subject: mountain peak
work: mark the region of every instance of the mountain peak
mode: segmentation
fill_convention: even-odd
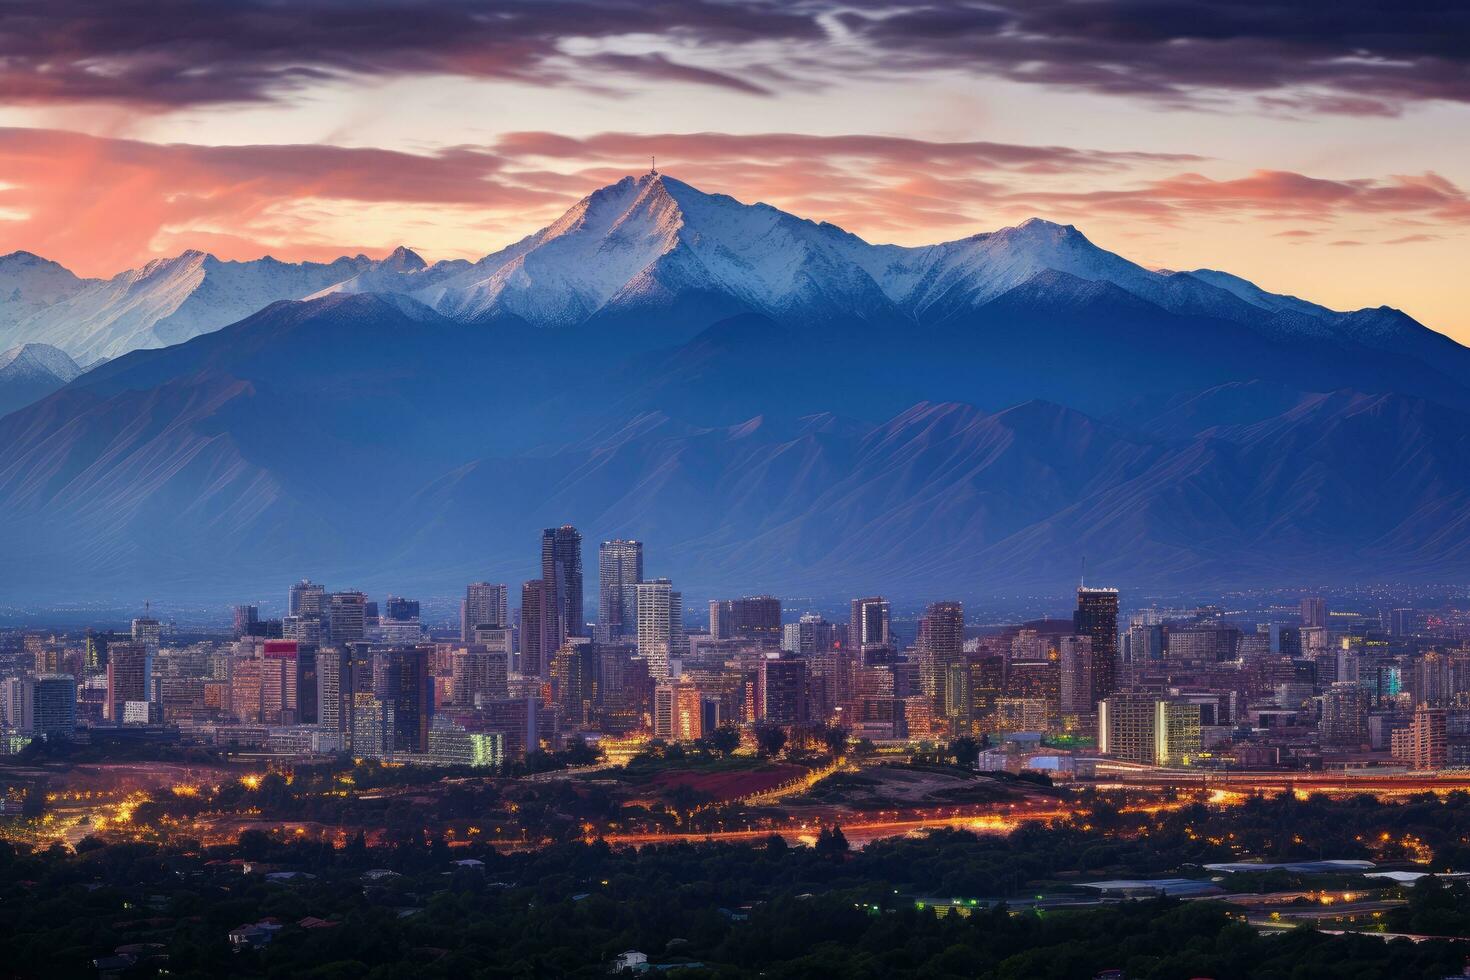
[[[378,264],[378,268],[385,271],[402,272],[412,272],[421,270],[427,267],[425,260],[415,252],[406,246],[401,245],[396,248]]]

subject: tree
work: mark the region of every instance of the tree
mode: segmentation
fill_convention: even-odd
[[[787,741],[787,734],[781,727],[773,725],[761,725],[756,728],[755,735],[759,754],[764,757],[772,757],[778,755],[784,747]]]
[[[719,727],[709,734],[707,740],[712,750],[724,757],[728,757],[740,747],[741,738],[739,730],[732,725],[727,724]]]
[[[826,857],[835,857],[846,854],[849,849],[849,844],[840,826],[835,824],[830,827],[824,827],[820,832],[815,847],[816,853]]]
[[[980,745],[976,739],[966,736],[962,736],[950,741],[948,748],[948,753],[954,760],[957,765],[968,767],[972,767],[977,763]]]
[[[831,755],[835,757],[840,757],[846,754],[849,738],[849,731],[845,728],[839,726],[828,728],[824,735],[824,740]]]

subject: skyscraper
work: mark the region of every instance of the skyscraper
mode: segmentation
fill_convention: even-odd
[[[929,604],[920,620],[917,647],[921,688],[924,694],[938,708],[943,706],[945,699],[944,687],[949,667],[961,661],[963,656],[963,605],[957,601],[942,601]]]
[[[598,638],[600,642],[613,642],[636,636],[637,598],[637,584],[643,580],[643,544],[635,540],[614,539],[602,542],[599,552],[599,587]]]
[[[889,602],[881,597],[852,599],[849,626],[849,648],[856,655],[861,653],[865,648],[887,646],[890,641],[890,624],[891,612]]]
[[[667,578],[639,583],[637,590],[637,640],[638,656],[647,662],[650,676],[659,682],[670,677],[670,659],[681,652],[684,633],[682,619],[682,595],[674,589]]]
[[[1325,628],[1328,623],[1328,612],[1325,598],[1320,596],[1303,597],[1300,603],[1300,625],[1304,627],[1314,627]]]
[[[468,586],[461,607],[461,641],[466,643],[473,641],[475,629],[482,626],[499,628],[509,626],[507,587],[503,584],[493,584],[485,582],[477,582]]]
[[[153,652],[145,643],[134,642],[125,644],[110,644],[107,668],[108,691],[105,712],[107,719],[120,725],[124,718],[126,705],[130,703],[147,703],[152,685]]]
[[[585,636],[585,615],[583,585],[582,535],[570,524],[544,530],[542,540],[542,575],[547,603],[543,624],[547,636],[542,649],[546,652],[556,651],[566,636]]]
[[[322,616],[325,604],[325,590],[322,585],[316,584],[306,578],[291,587],[288,593],[288,603],[287,616]]]
[[[527,677],[543,677],[549,660],[545,644],[548,632],[545,622],[547,608],[545,583],[541,578],[523,582],[521,600],[520,660],[520,673]]]
[[[763,595],[724,600],[714,600],[710,602],[710,631],[712,636],[718,639],[763,639],[778,643],[782,638],[782,605],[780,599],[773,596]]]
[[[156,656],[161,645],[161,625],[158,620],[146,616],[132,620],[131,633],[133,642],[146,646],[152,656]]]
[[[1075,635],[1091,637],[1093,700],[1100,701],[1117,691],[1118,628],[1119,594],[1117,589],[1079,587],[1073,621]]]
[[[329,641],[332,645],[360,642],[366,638],[366,612],[367,598],[362,592],[333,592],[327,600],[328,637]]]

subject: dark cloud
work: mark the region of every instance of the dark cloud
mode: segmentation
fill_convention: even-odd
[[[598,74],[681,80],[761,93],[759,85],[701,64],[685,64],[665,54],[589,54],[582,65],[562,47],[569,38],[598,40],[647,35],[699,46],[737,45],[759,41],[817,41],[823,33],[810,16],[787,13],[776,3],[705,0],[462,0],[220,0],[6,0],[0,20],[0,99],[11,103],[104,102],[166,107],[265,100],[308,82],[332,78],[438,74],[598,86]]]
[[[1254,95],[1263,110],[1282,113],[1394,114],[1407,102],[1429,99],[1470,101],[1470,4],[1403,0],[985,0],[981,2],[878,0],[232,0],[7,0],[0,23],[0,102],[104,102],[160,107],[266,100],[319,80],[441,74],[599,88],[634,79],[715,86],[759,96],[773,92],[772,80],[801,76],[801,84],[820,84],[840,76],[950,71],[1190,105],[1231,93]]]
[[[1392,114],[1403,102],[1427,99],[1470,100],[1470,4],[1409,0],[988,0],[982,3],[869,4],[841,18],[850,31],[887,54],[892,68],[953,69],[992,74],[1016,81],[1188,103],[1204,94],[1293,92],[1262,103],[1269,108],[1354,114]]]

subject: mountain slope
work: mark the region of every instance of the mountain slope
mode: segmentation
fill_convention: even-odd
[[[28,344],[0,353],[0,416],[32,403],[60,388],[81,374],[81,370],[72,359],[59,349],[42,344]]]
[[[1469,560],[1470,416],[1419,398],[1356,392],[1293,394],[1285,386],[1230,382],[1165,400],[1171,432],[1152,434],[1023,393],[1077,394],[1102,359],[1141,362],[1123,388],[1172,371],[1185,390],[1268,361],[1295,361],[1238,323],[1171,315],[1117,287],[1050,273],[987,305],[989,319],[934,331],[890,355],[872,356],[889,329],[873,323],[835,323],[809,331],[752,313],[722,323],[669,352],[632,352],[615,361],[567,333],[508,322],[491,331],[463,325],[405,297],[353,293],[275,304],[243,322],[170,348],[135,352],[100,366],[44,399],[0,420],[0,547],[13,559],[0,569],[0,589],[37,598],[139,588],[220,600],[304,572],[362,585],[447,595],[472,577],[528,575],[535,527],[570,520],[591,534],[632,535],[657,544],[661,568],[688,589],[881,589],[903,597],[1067,582],[1084,552],[1092,569],[1124,585],[1183,586],[1448,576]],[[1221,349],[1253,339],[1263,347],[1200,359],[1199,344]],[[841,405],[836,414],[809,411],[823,401]],[[1210,369],[1186,373],[1188,357]]]
[[[88,285],[90,281],[81,279],[57,263],[44,259],[29,252],[18,251],[0,257],[0,346],[16,324],[76,294]]]
[[[157,260],[103,282],[91,282],[0,331],[0,337],[23,343],[46,343],[60,348],[82,363],[92,363],[135,350],[173,345],[242,319],[276,300],[302,298],[374,267],[367,257],[343,258],[330,263],[284,263],[269,257],[247,262],[227,262],[202,252],[190,251],[173,258]]]

